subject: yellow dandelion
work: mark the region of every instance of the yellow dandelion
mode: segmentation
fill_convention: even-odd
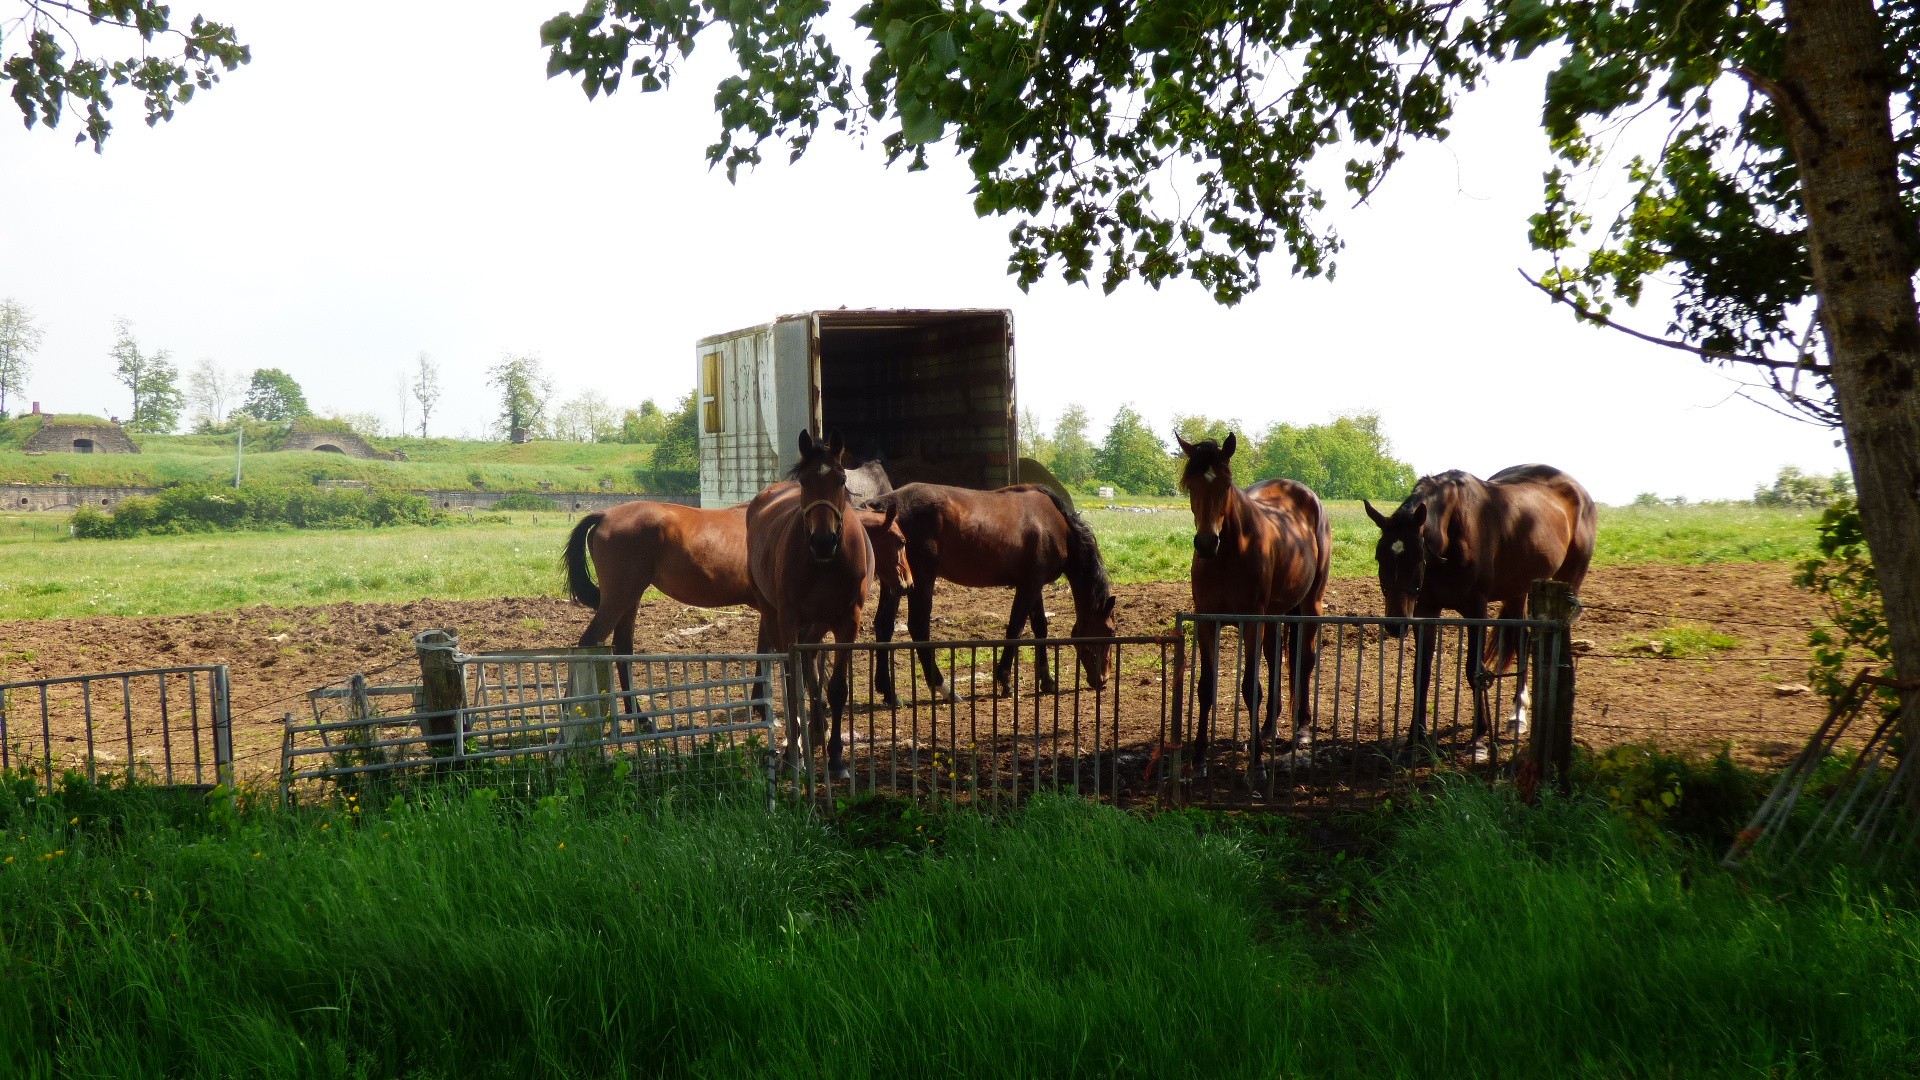
[[[261,858],[263,853],[259,851],[255,851],[252,857],[257,858]]]
[[[65,849],[57,849],[54,853],[55,856],[62,856],[66,853]]]
[[[558,849],[563,851],[566,847],[566,844],[563,842],[558,843]]]
[[[4,861],[7,864],[12,864],[15,860],[15,856],[7,856]]]
[[[323,823],[319,827],[322,831],[330,829],[330,823]]]
[[[77,825],[79,820],[78,816],[75,816],[70,819],[69,825]]]

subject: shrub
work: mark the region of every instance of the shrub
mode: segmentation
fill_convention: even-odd
[[[1724,848],[1751,818],[1767,788],[1767,778],[1737,765],[1724,747],[1711,757],[1663,750],[1650,742],[1612,746],[1603,751],[1583,755],[1574,766],[1575,783],[1597,794],[1640,842],[1652,845],[1668,844],[1670,836],[1686,837],[1715,849]]]
[[[77,537],[99,539],[124,538],[142,535],[284,528],[342,528],[412,524],[436,524],[446,519],[426,498],[412,494],[364,489],[319,489],[302,486],[253,486],[234,489],[208,485],[179,485],[151,497],[126,497],[110,515],[84,507],[70,519]]]
[[[1816,627],[1809,636],[1814,655],[1809,679],[1815,689],[1832,703],[1845,692],[1850,671],[1863,664],[1880,668],[1892,667],[1891,645],[1877,579],[1862,529],[1858,506],[1851,498],[1840,498],[1824,512],[1818,524],[1817,557],[1802,562],[1794,584],[1817,594],[1832,625]],[[1876,692],[1883,715],[1890,716],[1898,709],[1898,692],[1882,688]]]

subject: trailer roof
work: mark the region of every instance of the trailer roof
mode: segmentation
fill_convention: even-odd
[[[1011,318],[1011,309],[889,309],[869,308],[859,309],[824,309],[781,315],[768,322],[702,338],[696,344],[704,346],[758,331],[772,325],[793,320],[819,318],[822,329],[888,331],[961,321],[988,316]]]

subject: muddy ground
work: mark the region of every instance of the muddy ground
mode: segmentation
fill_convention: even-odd
[[[1783,565],[1605,567],[1593,572],[1583,591],[1584,611],[1574,635],[1592,646],[1578,661],[1577,736],[1595,747],[1648,738],[1676,747],[1728,744],[1742,761],[1778,764],[1802,743],[1824,714],[1821,700],[1804,690],[1814,600],[1790,584],[1791,568]],[[245,772],[271,771],[277,761],[282,714],[306,713],[305,692],[364,672],[375,682],[414,682],[412,634],[428,628],[453,628],[466,652],[572,645],[589,617],[586,610],[552,598],[465,602],[424,600],[405,604],[341,604],[291,609],[262,606],[207,614],[0,622],[0,679],[7,681],[193,663],[230,665],[237,755]],[[642,607],[636,648],[649,652],[750,652],[757,622],[744,610],[705,611],[655,597]],[[1010,592],[942,587],[936,599],[935,636],[942,638],[997,638],[1003,634]],[[1165,633],[1188,600],[1184,582],[1120,586],[1120,629],[1123,634]],[[1676,622],[1699,623],[1735,637],[1737,644],[1705,659],[1664,658],[1634,645],[1635,638]],[[1328,607],[1331,614],[1376,614],[1381,608],[1376,585],[1369,579],[1343,579],[1331,584]],[[1056,634],[1071,626],[1071,599],[1062,585],[1047,594]],[[1159,697],[1156,679],[1122,678],[1123,694]]]

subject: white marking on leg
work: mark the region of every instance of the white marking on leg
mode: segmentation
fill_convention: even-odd
[[[1523,684],[1519,689],[1514,699],[1514,709],[1508,725],[1510,733],[1516,737],[1523,736],[1528,732],[1530,725],[1530,687]]]

